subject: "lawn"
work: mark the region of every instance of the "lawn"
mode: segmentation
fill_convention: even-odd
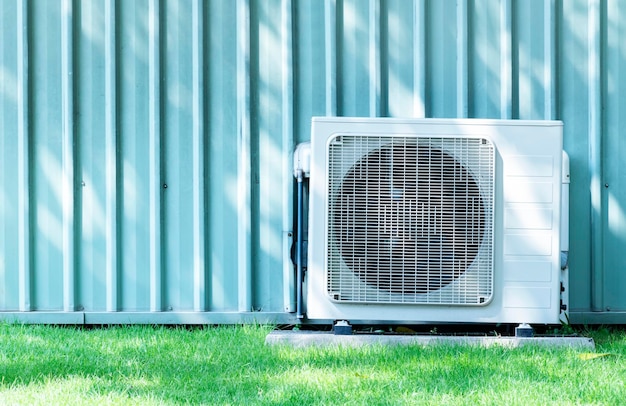
[[[518,349],[434,346],[301,349],[267,346],[263,342],[270,329],[264,326],[183,328],[140,326],[129,327],[83,328],[0,324],[0,404],[240,404],[245,405],[268,404],[354,404],[358,405],[397,404],[469,405],[482,404],[596,404],[617,405],[626,403],[626,336],[625,332],[602,329],[590,332],[596,341],[597,352],[610,354],[592,359],[581,350],[526,347]]]

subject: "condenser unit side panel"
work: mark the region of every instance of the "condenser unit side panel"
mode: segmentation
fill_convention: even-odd
[[[503,311],[508,317],[522,320],[532,310],[545,313],[548,322],[556,323],[560,310],[559,272],[560,238],[561,183],[562,135],[560,126],[549,126],[533,131],[522,131],[517,127],[510,129],[506,142],[502,142],[499,149],[502,159],[502,198],[498,209],[502,216],[502,260],[501,264]]]

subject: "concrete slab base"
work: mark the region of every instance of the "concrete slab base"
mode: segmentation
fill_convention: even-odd
[[[370,345],[418,345],[422,346],[435,345],[471,345],[485,347],[499,346],[507,348],[514,348],[531,345],[550,347],[573,348],[589,350],[595,350],[595,344],[592,338],[580,337],[527,337],[475,336],[401,335],[397,334],[387,335],[367,334],[335,335],[331,332],[303,331],[288,330],[284,331],[274,331],[267,335],[265,343],[269,345],[284,345],[296,347],[325,346],[339,346],[356,347]]]

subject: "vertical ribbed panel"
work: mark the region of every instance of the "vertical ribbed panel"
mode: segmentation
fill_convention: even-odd
[[[161,20],[160,26],[162,71],[157,79],[161,88],[161,135],[154,139],[161,139],[161,179],[159,188],[162,192],[162,206],[161,245],[159,255],[163,268],[161,275],[162,308],[173,310],[204,309],[203,281],[199,275],[204,273],[203,249],[204,239],[204,217],[200,206],[204,206],[202,188],[204,155],[202,126],[204,117],[202,100],[199,90],[202,80],[202,48],[200,27],[202,27],[203,15],[197,3],[192,7],[185,7],[179,2],[162,2],[161,15],[176,16],[177,24],[168,24],[168,20]]]
[[[74,176],[74,147],[75,143],[74,136],[74,64],[73,55],[74,51],[73,18],[74,9],[71,0],[63,0],[61,7],[61,87],[62,121],[62,175],[60,181],[61,190],[62,222],[63,235],[62,240],[63,280],[63,290],[64,294],[63,311],[73,311],[75,304],[75,252],[74,248],[75,204],[76,200],[74,190],[75,181]]]
[[[252,277],[251,281],[253,301],[251,305],[255,310],[274,309],[284,310],[283,271],[290,272],[284,265],[284,257],[289,261],[290,250],[285,246],[288,242],[283,232],[291,229],[291,208],[284,203],[290,201],[293,178],[290,155],[282,152],[293,150],[292,96],[293,92],[291,73],[293,67],[290,17],[292,13],[291,0],[275,0],[261,2],[251,2],[251,37],[250,74],[252,87],[251,108],[251,120],[254,124],[251,129],[251,203]],[[286,29],[282,36],[282,26]]]
[[[161,0],[148,0],[148,35],[147,39],[148,59],[148,96],[147,100],[148,108],[148,144],[147,157],[148,161],[149,237],[150,304],[149,311],[158,311],[163,310],[162,295],[162,287],[163,283],[162,266],[163,254],[161,237],[162,225],[162,210],[161,212],[163,194],[167,188],[167,178],[162,175],[162,122],[164,118],[162,114],[161,103],[162,70],[161,65],[163,61],[161,16],[162,17]]]
[[[564,120],[564,147],[573,163],[578,159],[580,163],[571,165],[570,203],[570,218],[577,220],[570,223],[570,248],[572,263],[570,277],[572,281],[570,287],[571,306],[575,308],[591,310],[591,258],[590,254],[591,230],[591,215],[590,192],[591,182],[589,162],[588,107],[587,75],[588,61],[588,29],[588,5],[586,0],[572,2],[560,2],[557,17],[560,26],[559,41],[560,52],[558,63],[558,78],[557,117]]]
[[[470,39],[468,41],[469,54],[468,59],[469,78],[468,89],[469,104],[468,108],[470,117],[501,118],[501,93],[502,83],[501,66],[502,50],[500,45],[501,25],[500,6],[489,0],[476,0],[468,10],[469,27],[468,27]]]
[[[467,2],[463,0],[458,0],[456,5],[457,31],[457,58],[456,67],[457,87],[456,106],[457,104],[456,113],[458,118],[464,118],[468,116],[468,65],[467,61],[468,57],[468,21]]]
[[[604,229],[604,221],[603,216],[605,211],[604,202],[603,168],[602,109],[603,86],[601,73],[602,65],[602,37],[600,32],[601,18],[600,0],[588,0],[587,50],[588,48],[587,69],[588,104],[589,170],[591,179],[590,186],[591,214],[591,237],[590,241],[591,249],[591,267],[593,271],[591,277],[591,311],[604,311],[604,259],[605,253],[603,249]]]
[[[281,85],[282,124],[281,128],[282,136],[281,141],[283,150],[293,151],[295,147],[294,136],[294,54],[293,50],[294,40],[293,24],[294,4],[293,0],[281,0],[281,32],[285,33],[281,39],[281,65],[283,69]],[[295,276],[293,272],[293,265],[291,261],[285,261],[281,259],[290,257],[291,251],[293,223],[293,205],[286,205],[283,210],[281,218],[282,226],[282,254],[277,261],[279,266],[282,262],[283,274],[283,294],[282,301],[276,294],[265,292],[270,301],[278,301],[276,307],[282,306],[285,311],[295,311]],[[291,201],[294,191],[292,179],[293,166],[291,154],[282,154],[282,165],[281,174],[283,178],[282,185],[282,203]],[[270,280],[270,284],[276,283]]]
[[[237,82],[236,93],[236,115],[237,175],[236,179],[237,243],[237,310],[241,312],[250,311],[252,307],[252,285],[251,271],[252,261],[251,256],[252,245],[251,203],[252,181],[252,129],[251,117],[253,108],[251,97],[251,88],[253,81],[251,68],[252,60],[251,49],[252,43],[251,29],[252,23],[250,5],[250,0],[237,0],[236,69],[236,78]]]
[[[325,96],[325,107],[324,111],[326,115],[332,116],[337,114],[337,55],[338,51],[337,38],[337,7],[336,0],[324,1],[324,61],[325,81],[324,79],[326,93]],[[309,20],[308,16],[303,16],[303,20]],[[314,68],[318,63],[313,63]],[[310,84],[315,87],[315,82]],[[311,26],[315,30],[315,26]]]
[[[626,260],[619,254],[624,247],[626,224],[626,176],[624,176],[624,151],[626,144],[624,137],[624,129],[626,125],[626,67],[626,10],[621,2],[612,1],[604,6],[600,3],[601,26],[606,25],[606,41],[601,49],[602,55],[601,59],[603,66],[599,67],[601,83],[606,83],[600,98],[604,108],[603,126],[600,135],[602,142],[602,160],[605,185],[600,184],[598,189],[606,190],[605,208],[601,209],[605,216],[602,223],[608,225],[602,246],[598,247],[604,251],[597,254],[603,255],[603,279],[596,282],[597,289],[602,289],[602,295],[606,305],[618,310],[625,307],[622,287],[626,286],[626,273],[618,270],[624,270]],[[602,113],[602,108],[595,113]]]
[[[28,58],[20,59],[28,53],[26,31],[20,28],[25,25],[26,2],[13,2],[3,5],[2,11],[12,18],[5,18],[0,26],[0,35],[3,39],[0,43],[0,217],[0,280],[0,304],[2,308],[28,310],[27,274],[28,266],[28,238],[16,238],[18,231],[20,236],[29,234],[24,232],[28,226],[28,193],[23,187],[28,184],[28,155],[27,151],[28,139],[27,118],[28,110],[23,101],[27,100],[24,93],[26,87],[19,84],[26,83]],[[22,267],[26,270],[18,275],[16,271]],[[3,134],[14,134],[10,138]]]
[[[155,103],[149,101],[150,90],[149,73],[149,42],[154,40],[149,31],[150,10],[148,1],[117,2],[116,37],[117,51],[117,92],[118,168],[119,190],[118,207],[119,272],[118,285],[120,289],[118,298],[119,308],[126,310],[150,310],[151,277],[155,272],[150,268],[151,228],[151,197],[155,187],[149,183],[154,180],[150,170],[150,135],[149,106]]]
[[[193,271],[193,310],[198,311],[206,311],[206,243],[205,239],[206,233],[206,220],[205,211],[206,201],[204,180],[205,176],[206,146],[204,125],[205,121],[204,86],[204,68],[205,64],[204,49],[204,4],[202,0],[196,0],[191,11],[192,19],[191,27],[192,31],[192,76],[191,80],[192,92],[192,156],[192,180],[193,184],[192,209],[192,221]]]
[[[207,244],[209,308],[215,310],[238,310],[238,304],[238,220],[238,140],[237,56],[238,52],[237,31],[237,5],[235,1],[206,3],[206,14],[205,55],[210,55],[210,62],[205,67],[208,71],[205,83],[207,118],[206,123],[207,143],[207,176],[205,182],[207,186]]]
[[[613,288],[626,284],[626,260],[619,254],[626,239],[623,126],[626,53],[622,40],[626,24],[624,6],[617,0],[526,1],[458,0],[222,0],[50,1],[0,0],[0,265],[0,311],[165,312],[281,312],[293,310],[294,273],[289,258],[293,217],[291,155],[295,144],[309,139],[311,116],[321,115],[559,119],[565,123],[565,148],[571,159],[571,214],[570,307],[574,311],[626,311],[626,299]]]
[[[104,267],[106,286],[105,292],[106,298],[104,307],[108,311],[116,311],[119,305],[118,282],[119,265],[118,246],[118,207],[117,203],[118,195],[118,148],[117,91],[118,77],[116,51],[117,42],[116,25],[116,0],[109,0],[105,3],[104,18],[104,58],[107,63],[103,64],[104,72],[104,111],[105,133],[104,137],[105,167],[102,171],[104,175],[104,208],[105,224],[101,226],[101,231],[104,235],[105,252]]]
[[[3,275],[7,269],[14,269],[17,264],[18,278],[18,307],[20,311],[27,311],[31,309],[31,251],[30,184],[30,162],[31,156],[30,147],[29,112],[29,68],[28,27],[29,29],[27,4],[24,0],[17,3],[17,13],[16,39],[17,49],[16,54],[17,60],[15,65],[17,69],[15,86],[15,108],[6,110],[16,113],[17,133],[17,171],[18,181],[14,196],[17,196],[17,250],[8,243],[15,240],[9,239],[2,245],[8,249],[4,252],[17,252],[17,262],[9,262],[8,267],[4,262]],[[15,297],[10,293],[15,291],[12,279],[5,278],[6,283],[4,293],[5,298]],[[3,198],[5,211],[10,207],[8,199]],[[6,309],[13,309],[15,305],[8,300]],[[13,216],[6,215],[4,210],[3,218],[10,222]],[[9,84],[10,80],[1,80],[2,83]],[[2,148],[3,151],[10,152],[11,148]],[[11,159],[3,160],[3,162],[11,162]],[[11,173],[10,169],[2,173]]]
[[[511,0],[500,0],[500,27],[499,37],[500,53],[500,69],[499,73],[500,81],[500,118],[507,119],[513,118],[513,93],[514,89],[513,78],[513,51],[512,47],[513,43],[513,26],[511,4]]]
[[[64,251],[68,251],[68,225],[63,220],[72,220],[65,194],[72,186],[68,181],[67,161],[68,134],[64,132],[64,123],[67,118],[67,107],[68,89],[63,89],[63,85],[70,86],[67,57],[68,37],[64,30],[69,28],[62,1],[28,4],[29,32],[29,111],[30,127],[29,146],[31,154],[30,169],[31,241],[31,305],[33,310],[64,310],[66,293],[67,263],[74,258],[64,258]]]

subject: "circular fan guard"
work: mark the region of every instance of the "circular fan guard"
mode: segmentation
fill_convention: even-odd
[[[354,164],[342,180],[330,211],[331,237],[347,267],[369,286],[397,294],[419,294],[441,289],[463,275],[476,258],[485,229],[485,210],[477,182],[468,170],[452,156],[437,147],[414,144],[390,144],[372,151]]]

